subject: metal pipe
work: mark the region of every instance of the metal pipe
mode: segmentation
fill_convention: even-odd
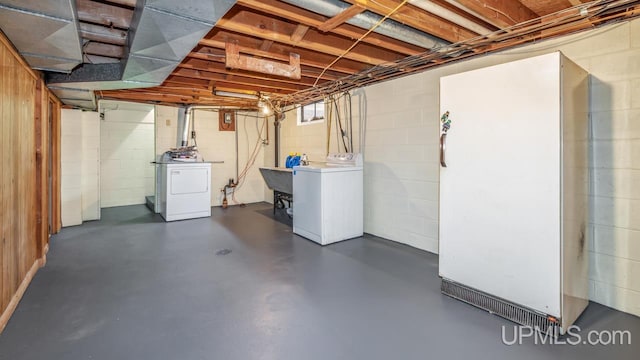
[[[483,21],[488,24],[495,26],[500,29],[504,28],[498,24],[485,16],[482,15],[476,12],[461,4],[456,0],[443,0],[446,2],[451,5],[452,5],[469,14]]]
[[[236,164],[236,175],[235,180],[236,184],[239,183],[239,143],[238,138],[239,126],[238,115],[237,110],[234,114],[234,118],[236,123],[235,126],[235,142]],[[246,121],[244,124],[246,129]],[[246,156],[249,156],[248,152]]]
[[[480,35],[484,35],[493,32],[492,30],[478,24],[450,10],[440,6],[428,0],[409,0],[408,3],[444,19],[452,22],[476,33]]]
[[[390,19],[387,19],[376,28],[374,32],[418,46],[429,49],[448,45],[449,43],[443,40]],[[335,16],[351,6],[349,3],[338,0],[281,0],[284,2],[330,17]],[[369,11],[365,11],[349,19],[346,23],[365,29],[370,29],[382,19],[383,17]]]
[[[274,165],[275,167],[279,167],[279,163],[280,143],[280,118],[284,119],[284,113],[278,113],[274,114],[274,148],[275,158]]]
[[[188,146],[189,133],[190,127],[191,114],[193,110],[193,106],[188,106],[184,108],[184,121],[182,137],[181,142],[181,146]]]

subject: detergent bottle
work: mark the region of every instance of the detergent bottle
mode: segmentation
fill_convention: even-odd
[[[300,165],[300,162],[301,158],[299,153],[295,153],[291,160],[291,167],[298,166]]]
[[[291,168],[294,166],[291,163],[293,158],[295,154],[292,151],[287,157],[285,161],[285,167],[287,168]]]

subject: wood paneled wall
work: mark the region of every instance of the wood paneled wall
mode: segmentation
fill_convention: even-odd
[[[50,172],[59,180],[59,159],[50,161],[49,156],[59,156],[59,141],[54,141],[51,148],[50,128],[53,136],[59,121],[60,104],[47,90],[39,73],[32,70],[17,53],[7,39],[0,32],[0,235],[0,333],[4,327],[38,268],[44,265],[50,230],[56,230],[60,227],[55,225],[55,220],[49,221],[50,198],[55,198],[56,189],[50,190],[49,179]],[[59,194],[57,202],[51,205],[54,213],[59,209]],[[54,122],[49,124],[50,115]]]

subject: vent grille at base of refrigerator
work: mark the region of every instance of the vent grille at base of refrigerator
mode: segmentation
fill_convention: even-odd
[[[560,334],[560,321],[545,314],[514,304],[510,302],[487,294],[482,292],[442,278],[441,289],[443,294],[462,301],[522,325],[532,327],[534,330],[557,335]]]

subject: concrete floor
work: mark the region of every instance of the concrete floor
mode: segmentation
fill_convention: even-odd
[[[276,360],[347,359],[564,359],[637,359],[640,352],[640,319],[592,303],[578,323],[584,331],[611,329],[632,331],[632,345],[600,346],[536,345],[530,340],[523,345],[506,346],[501,343],[501,327],[505,325],[512,335],[512,323],[440,294],[437,272],[437,256],[371,236],[322,247],[293,234],[290,227],[272,218],[270,204],[255,204],[245,208],[235,207],[224,211],[215,207],[211,218],[165,223],[142,206],[103,209],[103,220],[65,229],[52,240],[47,266],[38,272],[0,339],[0,359],[14,360],[27,359],[220,359],[229,360],[272,359]]]

